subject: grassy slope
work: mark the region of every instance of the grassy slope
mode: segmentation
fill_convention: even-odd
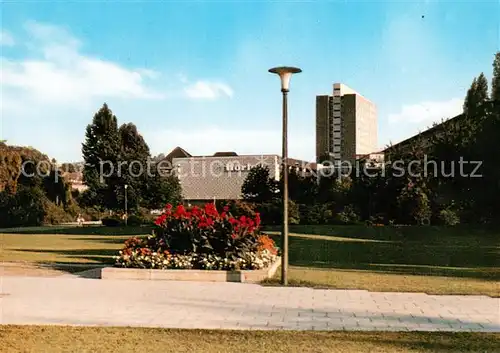
[[[6,353],[23,351],[32,352],[79,352],[152,352],[173,353],[190,352],[216,353],[298,352],[359,353],[363,352],[378,353],[414,352],[431,353],[476,352],[487,353],[497,352],[500,345],[500,334],[460,333],[394,333],[380,332],[376,333],[358,332],[327,332],[245,331],[177,330],[134,328],[69,327],[47,326],[0,326],[0,339],[2,343],[2,351]]]

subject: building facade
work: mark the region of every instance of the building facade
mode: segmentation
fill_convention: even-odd
[[[367,155],[377,150],[378,137],[377,124],[377,113],[376,106],[370,101],[352,89],[345,85],[340,83],[333,84],[333,95],[321,95],[316,97],[316,161],[320,163],[326,160],[335,161],[354,161],[357,155]]]
[[[182,189],[182,195],[184,200],[189,203],[194,203],[218,200],[236,200],[242,198],[241,190],[244,182],[252,168],[259,165],[268,167],[271,179],[279,180],[281,175],[281,157],[275,154],[255,155],[238,155],[233,152],[219,153],[209,156],[196,156],[173,158],[172,163],[173,171],[179,179]],[[315,172],[316,164],[294,159],[288,159],[289,168],[295,168],[299,174],[308,175]]]

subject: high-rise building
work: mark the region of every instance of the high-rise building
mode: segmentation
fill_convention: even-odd
[[[333,161],[354,161],[358,156],[365,155],[369,155],[377,150],[377,115],[376,106],[370,101],[344,84],[338,83],[333,84],[333,95],[321,95],[316,97],[316,158],[318,163],[328,160]]]

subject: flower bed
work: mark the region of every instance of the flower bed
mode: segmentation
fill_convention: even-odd
[[[125,242],[125,246],[116,257],[115,267],[166,270],[172,269],[221,270],[225,271],[248,270],[259,270],[268,268],[278,260],[278,251],[272,239],[265,235],[260,233],[260,217],[258,213],[253,217],[232,215],[225,206],[221,213],[216,208],[214,204],[210,203],[203,208],[194,207],[187,209],[180,205],[173,209],[172,205],[167,205],[164,211],[155,222],[156,226],[154,234],[144,239],[132,238]]]

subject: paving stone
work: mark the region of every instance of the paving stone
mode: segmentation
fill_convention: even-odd
[[[431,296],[421,293],[372,293],[365,291],[335,290],[316,290],[308,288],[278,287],[264,287],[254,284],[160,281],[104,280],[64,276],[47,277],[6,276],[1,278],[2,292],[10,295],[0,297],[0,324],[46,324],[149,327],[176,327],[181,328],[259,330],[321,330],[404,331],[449,331],[500,332],[499,299],[482,296]]]

